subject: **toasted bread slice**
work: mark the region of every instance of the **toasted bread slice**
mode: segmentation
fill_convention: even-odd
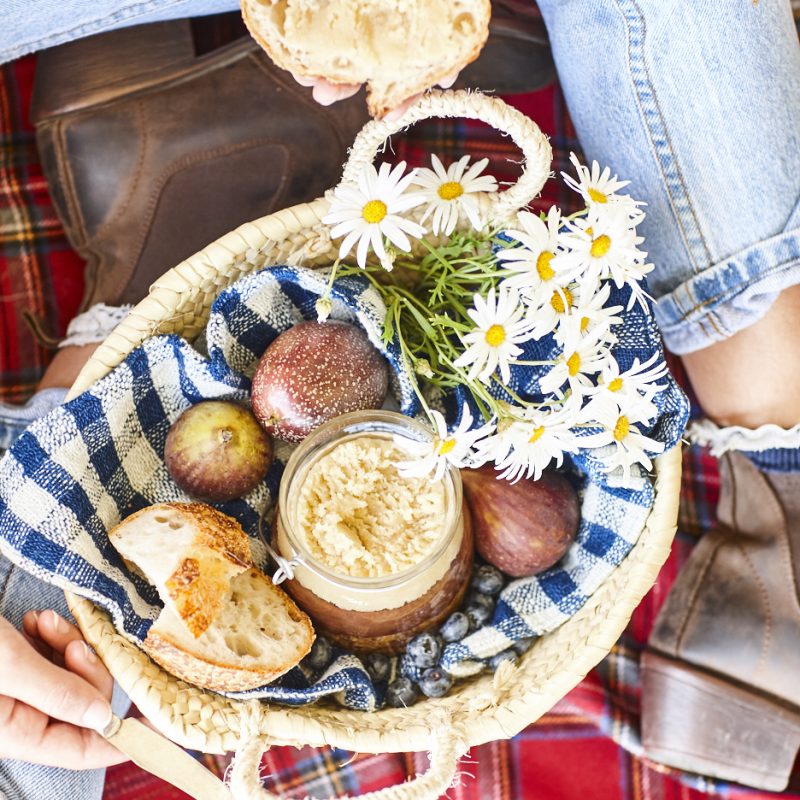
[[[207,505],[199,503],[163,503],[150,506],[128,517],[108,533],[112,543],[124,559],[134,565],[157,589],[162,600],[195,638],[206,631],[220,612],[230,590],[231,579],[249,568],[253,564],[248,538],[237,521]]]
[[[382,0],[242,0],[242,13],[248,29],[277,65],[300,77],[321,77],[338,84],[367,84],[368,111],[375,117],[381,117],[408,98],[432,86],[476,59],[487,38],[490,15],[490,0],[405,0],[401,3]]]
[[[203,634],[196,638],[188,635],[181,621],[166,607],[148,632],[142,647],[148,655],[170,673],[188,682],[213,691],[230,692],[244,691],[264,685],[283,674],[298,663],[309,651],[314,639],[313,629],[309,619],[279,587],[257,569],[250,569],[231,580],[231,596],[214,622]]]

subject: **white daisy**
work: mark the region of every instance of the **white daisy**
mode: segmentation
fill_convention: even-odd
[[[476,459],[479,463],[498,462],[506,458],[511,451],[518,434],[514,429],[519,420],[513,416],[501,416],[497,422],[493,433],[479,441],[476,445]]]
[[[414,184],[422,189],[420,194],[428,205],[420,221],[424,223],[432,214],[431,226],[433,234],[443,233],[449,236],[455,228],[462,210],[477,232],[483,228],[484,222],[481,218],[478,201],[475,195],[479,192],[496,192],[498,187],[494,177],[481,174],[489,162],[487,158],[482,159],[469,166],[469,156],[464,156],[457,162],[450,165],[446,170],[436,155],[431,155],[433,169],[419,168],[414,179]]]
[[[592,207],[586,217],[566,222],[569,232],[560,238],[566,250],[555,257],[556,268],[568,272],[576,269],[582,272],[581,282],[597,285],[602,280],[611,278],[619,289],[627,283],[632,291],[628,309],[637,301],[644,305],[646,295],[638,283],[653,269],[653,265],[646,262],[647,253],[637,248],[644,240],[636,235],[635,229],[624,212],[612,205]]]
[[[515,421],[510,429],[508,437],[513,441],[513,448],[502,459],[496,459],[496,468],[500,473],[500,477],[516,482],[522,477],[537,480],[541,477],[543,470],[553,462],[558,466],[562,465],[564,453],[577,451],[577,439],[570,429],[576,422],[572,404],[569,404],[555,411],[530,409],[525,411],[525,421]]]
[[[539,382],[540,390],[545,393],[560,393],[566,383],[574,398],[583,396],[595,386],[592,376],[601,371],[606,365],[610,356],[608,344],[604,339],[595,335],[588,335],[578,341],[574,349],[563,351],[550,371]]]
[[[603,409],[596,421],[603,428],[600,432],[581,437],[578,442],[582,448],[598,449],[596,455],[604,462],[605,472],[618,472],[624,485],[632,485],[633,476],[631,468],[636,465],[641,465],[648,470],[652,469],[652,461],[649,455],[664,452],[664,444],[643,434],[637,426],[641,422],[636,416],[636,401],[632,398],[623,398],[622,403],[615,407],[610,405]]]
[[[488,384],[494,372],[499,368],[502,379],[506,384],[511,380],[509,363],[523,352],[517,344],[531,339],[531,324],[524,318],[525,308],[520,302],[518,292],[501,282],[497,289],[490,289],[485,299],[478,294],[474,294],[474,307],[466,312],[476,324],[475,329],[461,336],[462,341],[468,349],[452,363],[458,368],[469,366],[468,380],[478,379]]]
[[[411,460],[396,463],[395,466],[402,477],[408,478],[429,476],[433,472],[432,482],[441,480],[448,466],[459,468],[475,466],[473,448],[478,441],[492,433],[495,426],[490,422],[472,430],[473,419],[465,403],[463,408],[461,421],[456,430],[448,432],[446,423],[441,413],[435,410],[430,411],[435,430],[432,437],[429,441],[421,441],[398,435],[393,436],[394,444],[412,456]]]
[[[616,315],[623,310],[622,306],[606,306],[611,290],[610,284],[606,283],[597,292],[588,292],[581,290],[573,293],[573,306],[569,314],[559,314],[558,327],[555,333],[555,339],[567,351],[573,351],[585,336],[596,336],[612,344],[617,339],[611,332],[612,327],[622,323],[622,318]],[[583,299],[588,295],[589,300]]]
[[[568,286],[554,288],[551,294],[539,297],[540,303],[536,305],[532,303],[527,306],[527,317],[533,328],[535,336],[539,338],[553,332],[574,314],[576,308],[580,306],[582,290],[576,283]]]
[[[549,300],[554,292],[570,283],[577,274],[578,270],[570,272],[558,269],[554,259],[558,251],[559,232],[562,225],[560,210],[554,206],[550,207],[546,224],[536,215],[526,211],[519,212],[517,217],[522,230],[506,230],[505,234],[518,242],[523,246],[506,248],[497,252],[497,259],[505,269],[514,272],[504,282],[518,289],[528,304],[534,307],[539,307]]]
[[[612,356],[599,376],[597,386],[588,393],[593,396],[582,412],[585,419],[597,419],[606,414],[621,414],[623,404],[628,410],[629,416],[633,416],[636,421],[647,422],[656,417],[659,412],[652,400],[655,395],[668,387],[666,383],[655,383],[660,379],[665,377],[668,373],[666,362],[662,360],[658,352],[641,364],[636,358],[629,370],[621,371],[617,361]]]
[[[616,175],[611,176],[610,168],[606,167],[601,173],[597,160],[592,162],[591,169],[581,164],[575,153],[570,153],[570,160],[576,170],[578,177],[577,181],[571,176],[566,173],[561,173],[567,185],[582,196],[587,206],[613,204],[624,210],[637,223],[643,219],[644,214],[640,207],[643,203],[633,200],[630,196],[616,194],[619,190],[629,185],[630,181],[619,181]]]
[[[326,224],[333,226],[330,234],[333,239],[344,236],[339,252],[339,259],[344,258],[357,243],[356,261],[360,267],[364,268],[370,245],[385,267],[391,262],[383,242],[384,235],[399,250],[408,252],[412,249],[408,236],[419,238],[426,232],[422,226],[401,215],[424,201],[418,193],[405,193],[416,175],[413,170],[404,176],[405,162],[401,162],[392,169],[388,163],[381,164],[378,172],[371,164],[365,166],[356,184],[336,187],[329,211],[322,221]]]

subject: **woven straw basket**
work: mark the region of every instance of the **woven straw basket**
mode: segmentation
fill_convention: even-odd
[[[645,528],[633,550],[576,615],[553,632],[541,637],[515,665],[503,664],[497,672],[458,682],[447,697],[423,700],[408,709],[386,709],[370,713],[343,709],[330,701],[294,708],[235,701],[186,684],[162,670],[114,629],[107,615],[86,600],[69,594],[68,603],[84,635],[138,708],[167,736],[185,747],[211,753],[239,750],[231,778],[231,790],[237,798],[272,798],[257,780],[260,755],[269,745],[328,746],[369,753],[430,750],[431,769],[409,782],[368,796],[372,798],[436,798],[446,791],[456,775],[459,759],[471,746],[513,736],[549,710],[604,657],[621,634],[637,604],[652,585],[669,552],[676,525],[680,476],[679,446],[656,459],[655,502]],[[225,287],[266,263],[330,264],[338,252],[321,223],[329,204],[323,197],[242,225],[165,274],[96,352],[71,389],[71,397],[79,394],[117,365],[146,338],[157,333],[177,333],[191,341],[204,329],[214,297]],[[357,137],[342,179],[353,182],[365,163],[371,163],[389,135],[426,117],[463,117],[483,120],[512,137],[525,156],[525,168],[518,182],[500,194],[481,198],[488,220],[505,221],[537,195],[550,172],[551,149],[537,125],[498,99],[467,92],[431,92],[394,123],[370,122]]]

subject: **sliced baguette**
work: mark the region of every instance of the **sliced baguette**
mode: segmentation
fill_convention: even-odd
[[[490,0],[242,0],[243,18],[251,34],[278,66],[300,77],[313,78],[322,77],[336,84],[367,84],[367,100],[370,114],[381,117],[404,101],[463,68],[477,57],[487,38],[490,15]]]
[[[237,521],[207,505],[199,503],[163,503],[150,506],[128,517],[109,532],[111,542],[123,558],[138,569],[157,589],[164,604],[195,638],[200,636],[219,614],[229,594],[231,579],[248,569],[253,564],[248,538]]]
[[[250,569],[231,580],[231,596],[214,622],[201,636],[194,638],[187,633],[182,623],[171,610],[166,608],[151,627],[142,648],[156,662],[173,675],[200,687],[221,692],[245,691],[264,685],[283,674],[298,663],[309,651],[314,639],[313,629],[309,619],[278,586],[257,569]]]

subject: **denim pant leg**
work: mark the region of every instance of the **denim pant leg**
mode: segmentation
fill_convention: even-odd
[[[656,315],[668,347],[677,354],[695,351],[728,337],[762,318],[783,288],[800,283],[800,48],[788,0],[682,0],[540,0],[565,96],[585,153],[632,183],[626,191],[648,203],[647,216],[640,229],[654,266],[649,288],[657,300]]]
[[[126,26],[231,11],[240,8],[237,0],[0,0],[0,64],[33,52],[87,36]]]
[[[1,759],[0,764],[0,800],[100,800],[103,791],[105,770],[76,771],[37,765],[10,759]],[[21,629],[23,615],[30,609],[53,609],[68,619],[73,619],[67,608],[63,591],[40,580],[13,565],[0,555],[0,615]],[[51,389],[38,392],[24,407],[0,403],[0,449],[8,448],[29,424],[62,402],[66,393],[66,389]],[[116,714],[124,716],[131,702],[115,683],[112,706]]]

